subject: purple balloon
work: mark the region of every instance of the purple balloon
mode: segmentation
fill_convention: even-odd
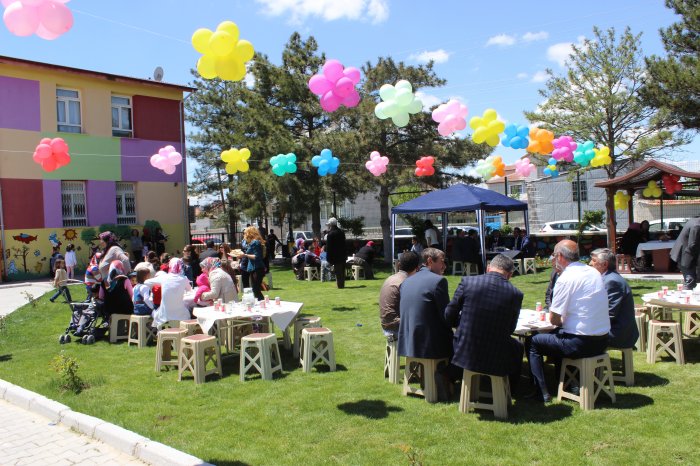
[[[323,73],[327,79],[333,83],[336,83],[343,75],[344,68],[341,62],[337,60],[332,59],[327,61],[322,68]]]
[[[323,110],[328,112],[332,112],[336,111],[339,107],[341,102],[339,98],[330,90],[321,97],[320,104]]]
[[[317,95],[322,95],[326,93],[332,89],[333,85],[324,75],[316,74],[310,79],[308,85],[311,92]]]
[[[347,67],[349,68],[345,68],[343,72],[344,76],[350,79],[354,85],[358,84],[360,81],[360,76],[361,78],[360,72],[357,68],[353,67]]]

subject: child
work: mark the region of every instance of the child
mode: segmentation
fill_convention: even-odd
[[[206,306],[210,306],[214,304],[211,300],[207,301],[201,301],[201,304],[199,302],[203,293],[211,291],[210,285],[208,277],[204,272],[197,277],[196,282],[198,286],[194,299],[194,303],[201,305]]]
[[[86,302],[89,302],[94,290],[97,284],[98,288],[102,280],[102,277],[100,273],[98,264],[100,260],[101,256],[101,252],[96,252],[91,258],[88,266],[86,269],[85,274],[84,283],[86,287],[87,297]]]
[[[77,264],[77,259],[75,251],[75,248],[73,244],[69,244],[66,249],[65,259],[65,263],[67,272],[68,279],[74,279],[74,269]]]
[[[54,274],[56,269],[55,262],[59,259],[64,259],[64,257],[60,252],[60,246],[53,246],[52,250],[52,254],[49,260],[50,268],[50,274],[52,275]]]
[[[65,267],[65,261],[62,259],[57,259],[54,265],[55,269],[54,285],[57,289],[56,293],[49,299],[53,303],[58,296],[62,294],[64,295],[68,303],[72,301],[70,293],[67,286],[67,273]]]
[[[133,289],[134,315],[151,315],[155,307],[151,294],[150,288],[143,283],[149,278],[150,271],[146,269],[141,269],[136,272],[136,279],[137,283]]]

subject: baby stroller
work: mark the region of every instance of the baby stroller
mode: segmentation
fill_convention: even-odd
[[[59,343],[63,344],[71,342],[73,335],[79,343],[88,344],[92,344],[96,341],[104,337],[109,328],[109,318],[105,315],[103,302],[97,299],[93,299],[89,302],[75,303],[69,303],[71,310],[71,320],[64,334],[59,337]]]

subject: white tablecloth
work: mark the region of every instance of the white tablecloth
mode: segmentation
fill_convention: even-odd
[[[514,333],[518,335],[526,335],[533,332],[540,331],[550,331],[557,328],[548,321],[539,321],[539,314],[535,311],[528,309],[521,309],[516,327]]]
[[[642,302],[662,306],[667,305],[672,308],[677,308],[679,304],[689,307],[698,307],[700,310],[700,296],[687,291],[679,291],[669,290],[667,295],[662,298],[658,298],[658,292],[644,294],[642,297]],[[686,304],[686,297],[689,293],[691,297],[690,301]],[[687,310],[693,310],[692,308]]]
[[[223,312],[219,311],[215,311],[213,306],[205,307],[195,308],[193,312],[200,326],[205,333],[208,333],[216,321],[221,319],[232,318],[269,317],[276,326],[284,331],[299,313],[304,303],[282,301],[280,305],[276,305],[273,300],[269,303],[264,310],[259,304],[255,306],[251,312],[246,311],[244,306],[240,303],[234,303],[232,311]]]
[[[643,251],[648,251],[664,249],[670,249],[674,246],[675,240],[670,240],[668,241],[649,241],[644,243],[640,243],[637,248],[636,257],[643,257]]]

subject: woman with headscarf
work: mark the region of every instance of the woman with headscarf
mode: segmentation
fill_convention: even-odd
[[[131,272],[131,267],[129,258],[119,244],[116,235],[109,231],[105,231],[99,235],[100,243],[100,247],[103,251],[99,264],[100,273],[107,278],[111,264],[114,260],[118,260],[123,264],[124,276]]]
[[[104,303],[104,307],[106,315],[117,314],[133,314],[133,288],[131,282],[128,278],[123,263],[119,260],[113,260],[110,264],[105,279],[101,284],[99,297]]]
[[[159,329],[169,321],[176,321],[187,320],[191,318],[190,312],[183,300],[185,292],[192,290],[190,282],[184,274],[184,264],[181,258],[172,258],[168,265],[168,273],[160,275],[145,281],[144,284],[152,288],[156,285],[161,285],[161,302],[159,307],[153,313],[154,320],[153,325]]]
[[[244,239],[248,246],[243,254],[239,255],[239,259],[248,258],[247,270],[250,274],[252,290],[257,300],[264,300],[261,288],[262,280],[265,274],[264,253],[263,241],[258,228],[254,226],[249,226],[244,231]]]
[[[217,257],[207,257],[200,264],[203,273],[209,277],[210,291],[202,293],[201,299],[205,301],[220,299],[225,302],[237,301],[237,294],[235,285],[231,277],[226,271],[221,268],[221,260]]]

